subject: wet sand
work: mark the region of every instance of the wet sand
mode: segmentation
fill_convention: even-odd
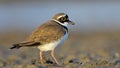
[[[120,68],[120,32],[101,32],[77,33],[71,33],[69,38],[63,45],[56,48],[55,51],[56,56],[59,61],[61,65],[60,66],[56,65],[52,58],[50,56],[49,52],[45,52],[44,55],[44,61],[45,65],[41,65],[39,61],[39,50],[35,47],[27,48],[23,48],[16,50],[18,49],[13,50],[9,50],[9,48],[11,45],[11,44],[19,42],[26,39],[29,34],[23,31],[24,32],[15,32],[1,33],[0,38],[0,68]]]

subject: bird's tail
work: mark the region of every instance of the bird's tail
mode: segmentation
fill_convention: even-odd
[[[13,46],[9,49],[18,49],[23,46],[20,46],[20,44],[13,44]]]
[[[28,41],[24,41],[24,42],[16,44],[12,44],[14,45],[9,49],[18,49],[22,47],[27,47],[36,46],[40,45],[40,42]]]

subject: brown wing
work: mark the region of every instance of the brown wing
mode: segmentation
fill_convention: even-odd
[[[14,43],[12,47],[9,48],[12,49],[18,49],[22,47],[26,47],[35,46],[41,45],[40,42],[29,41],[25,41],[20,43],[15,44]]]
[[[39,28],[35,30],[32,34],[31,36],[30,34],[30,38],[29,36],[28,40],[33,41],[40,42],[42,44],[48,43],[56,40],[62,37],[66,32],[62,27],[62,26],[57,23],[53,21],[48,21],[48,22],[44,24],[39,27],[37,27]]]

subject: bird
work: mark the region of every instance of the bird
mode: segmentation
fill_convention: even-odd
[[[69,20],[69,18],[67,14],[65,13],[58,13],[56,14],[52,17],[53,18],[44,23],[34,30],[31,34],[25,41],[15,44],[14,44],[9,48],[12,49],[18,49],[22,47],[33,47],[33,46],[37,47],[40,51],[39,53],[40,61],[41,64],[45,64],[43,62],[43,52],[51,51],[51,56],[55,62],[56,64],[60,65],[60,64],[56,58],[54,52],[56,51],[54,51],[57,46],[62,45],[62,43],[63,43],[67,40],[69,35],[68,30],[68,26],[70,25],[74,25],[75,23],[73,21]]]

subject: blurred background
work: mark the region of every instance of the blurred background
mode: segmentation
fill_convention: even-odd
[[[14,53],[14,49],[12,52],[7,50],[10,46],[14,43],[20,42],[26,39],[31,32],[37,27],[48,20],[50,20],[54,14],[61,12],[63,12],[69,15],[70,19],[71,20],[75,22],[77,24],[74,26],[70,26],[70,37],[67,42],[63,45],[56,49],[58,52],[58,54],[68,55],[69,54],[78,55],[82,53],[89,53],[93,55],[105,56],[110,57],[117,57],[117,59],[120,55],[120,1],[118,0],[0,0],[0,54],[5,60],[10,58],[7,57],[13,56],[16,57],[16,54],[20,57],[19,55],[23,55],[23,51],[25,53],[31,49],[29,48],[24,48],[15,52]],[[26,55],[31,55],[32,57],[32,54],[28,54]],[[61,48],[63,49],[61,52]],[[37,51],[34,49],[33,49],[33,50]]]
[[[53,0],[49,1],[39,0],[40,1],[34,0],[36,1],[28,0],[8,0],[0,0],[0,31],[5,31],[11,29],[30,30],[41,24],[46,21],[52,18],[53,15],[57,13],[62,12],[67,13],[70,17],[70,19],[74,21],[77,24],[74,26],[74,30],[82,31],[105,30],[110,30],[108,31],[115,30],[119,30],[120,26],[120,2],[117,0],[111,1],[113,0],[107,0],[103,1],[99,0],[98,1],[90,0],[76,0],[72,1],[72,0],[59,1]]]

